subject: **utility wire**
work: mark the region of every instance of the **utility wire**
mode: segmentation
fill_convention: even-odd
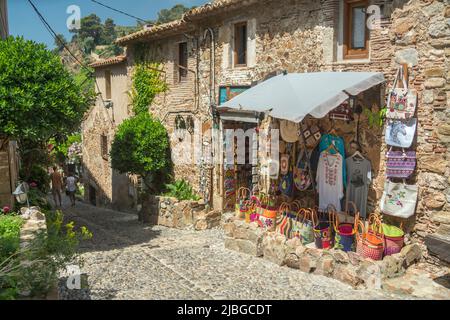
[[[114,11],[122,14],[133,18],[137,20],[147,24],[149,22],[145,20],[137,17],[128,13],[125,12],[111,7],[100,2],[95,0],[90,0],[93,2],[97,4],[107,8]]]
[[[102,103],[106,109],[106,104],[98,84],[97,80],[94,75],[94,72],[77,58],[67,46],[64,40],[61,39],[48,23],[40,12],[31,0],[28,0],[28,1],[35,11],[46,28],[56,41],[57,40],[61,43],[64,48],[75,60],[81,67],[88,71],[89,75],[93,76],[96,86],[101,98]]]

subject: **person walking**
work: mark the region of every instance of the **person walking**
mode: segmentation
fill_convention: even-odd
[[[53,171],[50,175],[52,187],[52,193],[56,208],[57,207],[61,207],[62,205],[62,200],[61,195],[63,183],[62,177],[58,170],[57,166],[53,166]],[[58,202],[59,200],[59,204],[58,206]]]
[[[74,207],[75,205],[75,195],[77,188],[77,180],[72,172],[69,172],[68,176],[66,179],[66,190],[69,197],[71,201],[71,206]]]

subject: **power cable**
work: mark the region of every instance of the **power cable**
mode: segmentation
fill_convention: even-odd
[[[100,2],[95,0],[90,0],[93,2],[97,4],[107,8],[114,11],[122,14],[133,18],[137,20],[147,24],[149,22],[145,20],[137,17],[128,13],[125,12],[111,7]]]
[[[106,104],[104,100],[96,78],[95,79],[94,73],[91,69],[81,62],[72,52],[67,46],[65,42],[58,35],[52,28],[31,0],[28,0],[28,1],[46,28],[55,40],[59,41],[64,48],[81,67],[88,71],[89,75],[93,76],[97,89],[100,94],[101,99],[104,106],[106,109]]]

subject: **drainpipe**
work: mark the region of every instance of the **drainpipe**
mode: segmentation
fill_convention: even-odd
[[[211,110],[210,110],[213,117],[214,117],[214,112],[215,102],[214,100],[216,95],[215,92],[215,42],[214,33],[212,29],[211,28],[207,28],[204,33],[204,38],[206,39],[208,33],[210,34],[211,40],[210,62],[210,106]]]

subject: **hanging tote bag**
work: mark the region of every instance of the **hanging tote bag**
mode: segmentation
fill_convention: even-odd
[[[393,87],[389,94],[388,93],[387,111],[386,115],[388,119],[397,119],[404,120],[412,118],[414,116],[417,104],[417,91],[414,89],[409,89],[405,78],[403,73],[403,69],[401,66],[398,70],[394,83]],[[403,83],[403,88],[396,88],[400,77]]]
[[[299,191],[305,191],[309,189],[311,185],[311,181],[310,168],[308,162],[306,158],[306,154],[304,150],[302,150],[299,155],[298,158],[297,163],[294,169],[294,183],[296,187]]]
[[[410,148],[413,142],[416,133],[417,125],[417,118],[412,118],[406,121],[393,120],[389,121],[386,130],[385,136],[386,144],[391,146],[403,148]]]
[[[329,113],[329,118],[332,120],[353,121],[354,119],[353,110],[348,100],[347,100],[340,105]]]
[[[257,196],[252,196],[251,199],[252,206],[251,207],[250,218],[250,222],[258,221],[260,215],[258,210],[262,209],[261,208],[261,204],[260,201]]]
[[[406,179],[410,177],[414,173],[416,166],[416,151],[392,151],[392,147],[386,154],[386,174],[387,178],[397,178]]]
[[[395,254],[400,252],[404,245],[404,235],[405,235],[402,229],[401,228],[383,223],[382,226],[384,235],[385,243],[384,255],[387,256]]]
[[[401,183],[395,183],[387,179],[385,186],[383,194],[381,200],[381,211],[385,214],[405,219],[409,218],[415,214],[416,207],[418,196],[418,187],[415,185],[407,185],[405,182]]]

